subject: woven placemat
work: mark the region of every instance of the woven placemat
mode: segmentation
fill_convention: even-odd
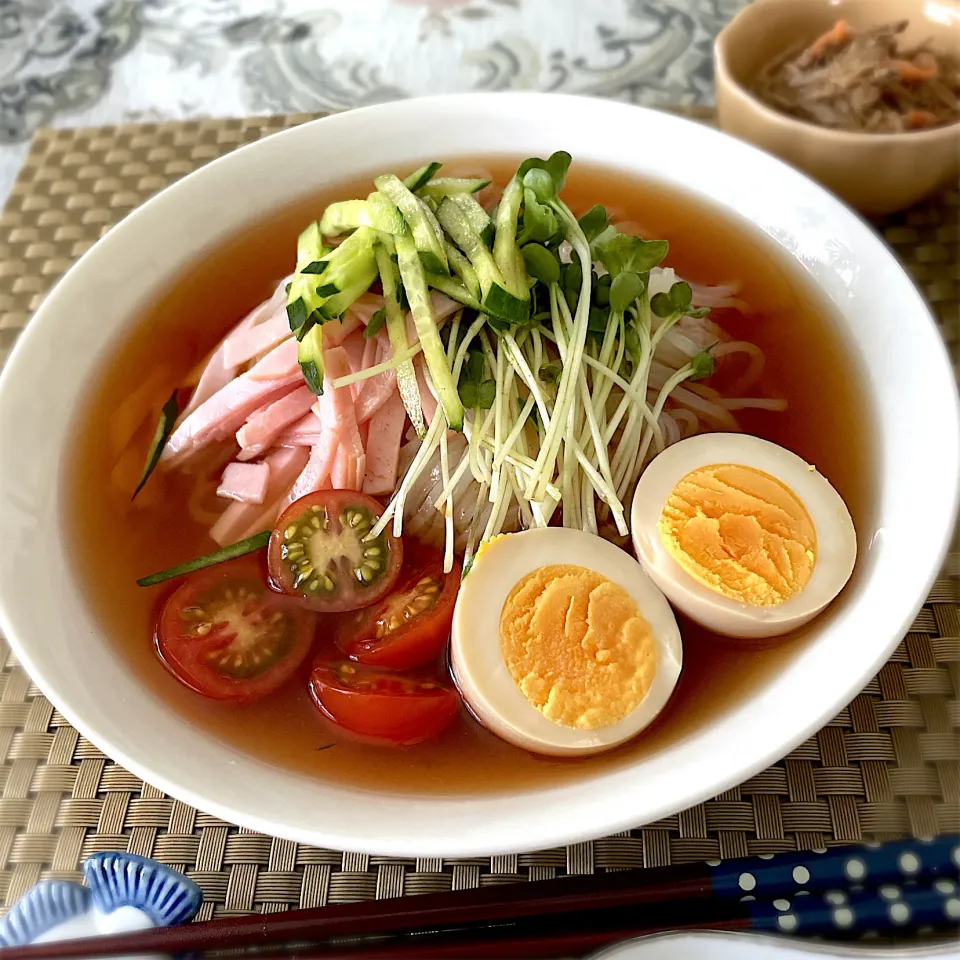
[[[383,858],[312,848],[243,830],[165,796],[105,757],[58,714],[0,641],[0,900],[9,905],[41,877],[79,879],[79,862],[94,851],[117,849],[148,855],[188,873],[202,888],[206,899],[200,918],[455,889],[597,871],[814,848],[852,841],[957,832],[960,824],[960,557],[955,555],[904,641],[873,682],[831,723],[778,764],[715,799],[640,829],[574,846],[519,855],[459,860]],[[309,117],[284,117],[40,131],[0,220],[0,360],[60,274],[107,229],[148,196],[212,158]],[[952,349],[960,343],[960,196],[952,191],[930,204],[881,224],[883,232],[933,304]]]

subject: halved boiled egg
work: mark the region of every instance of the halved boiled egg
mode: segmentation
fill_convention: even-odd
[[[500,737],[533,752],[558,755],[586,754],[608,749],[636,735],[661,712],[676,685],[682,662],[681,638],[671,607],[632,556],[597,536],[573,529],[547,528],[503,535],[482,546],[460,588],[452,626],[451,669],[465,702],[482,724]]]
[[[715,434],[693,436],[668,447],[647,466],[635,491],[632,512],[632,533],[638,560],[677,609],[716,632],[736,637],[759,638],[783,634],[812,619],[839,594],[853,571],[857,550],[855,528],[844,501],[830,483],[801,457],[773,443],[747,434]]]

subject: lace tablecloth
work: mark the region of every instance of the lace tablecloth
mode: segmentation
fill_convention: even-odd
[[[541,89],[606,96],[656,106],[712,102],[712,38],[745,0],[350,0],[56,0],[0,0],[0,205],[5,199],[34,132],[41,126],[70,127],[112,123],[336,110],[400,97],[470,90]]]

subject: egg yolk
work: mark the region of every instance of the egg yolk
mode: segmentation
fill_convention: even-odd
[[[622,720],[642,702],[653,681],[657,665],[657,650],[652,631],[633,598],[622,587],[594,571],[573,564],[542,566],[519,580],[508,596],[501,611],[500,632],[502,656],[522,695],[548,719],[560,725],[586,730],[601,728]]]
[[[668,553],[696,581],[730,599],[754,606],[775,606],[798,594],[809,581],[816,563],[817,541],[815,528],[803,503],[791,489],[774,477],[755,468],[736,464],[715,464],[692,471],[676,483],[665,504],[657,527]]]

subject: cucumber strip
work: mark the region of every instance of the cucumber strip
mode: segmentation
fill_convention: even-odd
[[[162,408],[153,439],[152,439],[141,476],[131,497],[132,501],[142,489],[158,463],[163,450],[173,430],[179,412],[178,395],[178,390],[174,389],[171,395]]]
[[[333,251],[329,248],[324,246],[318,223],[314,221],[305,228],[298,237],[296,271],[287,291],[287,311],[290,328],[300,339],[314,321],[314,314],[323,299],[316,293],[320,283],[318,276],[326,271],[327,262],[324,258]]]
[[[444,249],[441,230],[432,212],[422,200],[411,192],[395,175],[389,174],[375,178],[374,182],[378,190],[399,208],[409,227],[417,250],[426,268],[435,273],[450,273]]]
[[[464,254],[450,243],[445,243],[445,249],[452,272],[459,278],[472,297],[479,299],[481,295],[480,284],[476,272]]]
[[[323,302],[319,309],[323,318],[328,320],[339,318],[370,286],[377,277],[376,262],[371,249],[369,256],[355,265],[355,272],[347,286],[333,294]]]
[[[427,284],[450,298],[478,311],[482,310],[481,303],[466,288],[463,284],[448,276],[425,273]]]
[[[496,232],[493,250],[494,259],[503,277],[508,291],[515,297],[521,300],[529,300],[529,289],[525,265],[516,242],[518,217],[524,195],[522,182],[515,176],[508,184],[502,195],[496,218]]]
[[[138,586],[147,587],[240,557],[266,547],[271,536],[271,531],[267,530],[256,534],[239,542],[229,545],[211,553],[177,565],[136,580]]]
[[[472,194],[478,192],[490,184],[490,180],[467,178],[439,178],[428,181],[419,191],[422,196],[438,200],[453,194]]]
[[[407,229],[406,223],[397,207],[379,193],[373,193],[365,200],[351,200],[330,204],[325,210],[319,224],[320,232],[325,236],[336,236],[347,231],[363,227],[371,227],[382,232],[397,235],[405,233]]]
[[[398,265],[426,362],[449,427],[455,430],[462,430],[464,412],[457,388],[446,359],[445,352],[433,314],[426,278],[416,245],[412,238],[404,236],[395,239],[398,258]]]
[[[303,266],[319,259],[325,251],[321,232],[318,224],[315,220],[305,228],[298,237],[297,250],[297,267],[300,271]]]
[[[360,227],[343,241],[337,248],[321,253],[321,258],[309,263],[310,273],[305,275],[298,273],[289,286],[287,311],[291,328],[301,341],[314,323],[320,323],[340,316],[369,286],[377,276],[373,245],[377,234],[371,227]]]
[[[464,251],[477,275],[481,290],[482,310],[511,324],[525,322],[529,316],[529,300],[522,300],[513,296],[507,289],[503,278],[490,251],[453,196],[444,199],[438,210],[438,217],[442,226],[458,246]]]
[[[431,203],[417,196],[418,202],[422,209],[423,215],[430,227],[433,231],[440,249],[446,259],[446,238],[443,230],[439,223]],[[438,262],[434,252],[420,250],[419,255],[424,264],[425,269],[434,273],[444,273],[449,275],[450,271],[449,265],[445,258],[442,265],[443,269],[437,269]]]
[[[407,343],[405,317],[398,298],[398,280],[397,271],[387,247],[378,242],[375,246],[375,256],[380,275],[387,318],[387,329],[394,357],[403,357],[409,348]],[[396,371],[398,389],[407,414],[420,440],[426,436],[426,429],[415,371],[411,359],[399,361]]]
[[[320,289],[333,288],[327,295],[343,290],[352,285],[359,272],[369,272],[369,267],[373,260],[373,246],[377,233],[370,227],[360,227],[344,239],[339,246],[324,254],[320,261],[327,264],[317,282]]]
[[[405,187],[412,192],[416,192],[426,185],[442,167],[442,163],[438,162],[431,162],[416,170],[405,178],[402,182]]]
[[[489,246],[494,240],[494,222],[484,209],[472,195],[466,194],[452,194],[447,198],[459,209],[483,242]]]
[[[529,319],[530,303],[526,301],[516,298],[503,286],[497,283],[493,283],[484,295],[482,302],[483,310],[487,313],[506,322],[511,325],[526,323]]]
[[[291,283],[288,292],[287,313],[291,329],[302,342],[313,324],[338,317],[366,290],[376,277],[376,268],[373,252],[373,243],[377,233],[370,227],[359,227],[336,248],[328,249],[319,244],[319,226],[314,222],[302,233],[298,242],[298,271],[306,268],[307,272],[298,272]]]
[[[322,343],[322,326],[314,323],[304,335],[298,345],[298,359],[305,382],[309,389],[316,395],[322,395],[323,391],[324,367]]]

